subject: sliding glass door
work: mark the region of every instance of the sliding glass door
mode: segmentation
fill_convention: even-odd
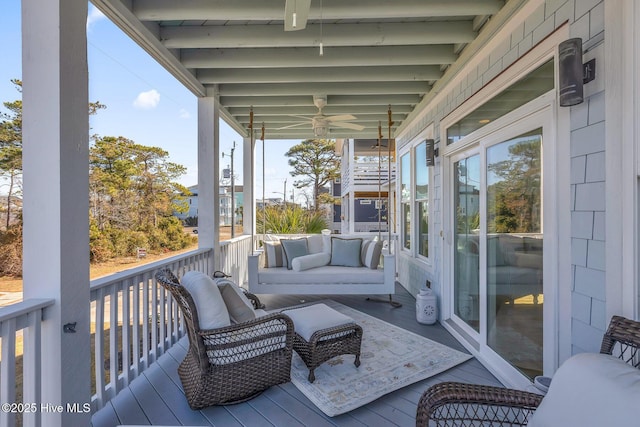
[[[542,130],[540,128],[492,145],[486,149],[486,255],[487,345],[513,366],[530,378],[543,374],[543,252],[541,169]]]
[[[544,278],[543,163],[543,121],[524,121],[480,138],[459,152],[449,156],[450,217],[452,234],[449,266],[452,279],[451,306],[452,318],[477,349],[489,359],[516,377],[532,379],[543,372],[545,282]]]

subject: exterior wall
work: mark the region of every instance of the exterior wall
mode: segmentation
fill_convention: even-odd
[[[605,314],[605,229],[605,136],[604,85],[585,85],[585,102],[570,109],[571,182],[566,184],[571,186],[571,284],[559,283],[559,286],[571,286],[571,307],[562,306],[559,310],[571,310],[571,354],[586,351],[598,351],[602,335],[608,321]],[[398,151],[412,142],[429,124],[433,124],[436,143],[446,140],[440,133],[440,121],[549,35],[568,21],[570,37],[582,37],[584,49],[597,52],[598,73],[602,74],[604,59],[602,44],[604,37],[604,2],[600,0],[547,0],[528,2],[528,7],[538,4],[522,22],[512,27],[511,34],[496,44],[492,51],[470,70],[464,69],[462,79],[441,88],[437,99],[426,106],[427,110],[413,122],[411,127],[404,129],[398,138]],[[438,296],[443,293],[443,284],[439,282],[443,266],[443,239],[438,235],[443,229],[441,158],[437,157],[431,178],[431,235],[432,245],[430,263],[413,258],[400,251],[398,258],[399,282],[413,294],[429,279]]]

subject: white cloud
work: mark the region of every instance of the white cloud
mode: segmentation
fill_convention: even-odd
[[[94,6],[90,5],[86,24],[87,30],[90,30],[92,25],[97,22],[103,19],[106,19],[106,16],[98,9]]]
[[[189,112],[184,108],[181,108],[179,111],[179,118],[183,119],[187,119],[191,118],[191,116]]]
[[[133,103],[133,106],[139,109],[151,109],[156,108],[160,101],[160,94],[157,90],[153,89],[146,92],[141,92],[136,98]]]

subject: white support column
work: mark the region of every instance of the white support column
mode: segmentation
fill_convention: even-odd
[[[42,359],[42,391],[40,404],[62,405],[62,411],[41,412],[42,425],[53,426],[90,425],[90,414],[67,412],[67,404],[84,404],[90,402],[89,221],[89,201],[88,172],[89,168],[88,75],[86,30],[87,2],[82,0],[22,0],[23,137],[23,204],[24,226],[23,270],[24,298],[53,298],[56,304],[46,310],[42,327],[42,349],[47,353]],[[63,332],[63,325],[69,325],[75,332]]]
[[[605,40],[605,50],[607,58],[603,67],[605,75],[606,145],[606,299],[606,322],[614,315],[621,315],[631,318],[638,318],[638,286],[637,282],[638,238],[638,164],[638,130],[637,119],[639,110],[637,96],[640,91],[636,68],[640,60],[638,53],[639,41],[636,28],[640,15],[640,8],[634,0],[610,0],[604,6],[606,35]]]
[[[243,138],[243,234],[248,235],[254,235],[256,230],[255,221],[255,198],[254,194],[255,184],[255,141],[252,134],[249,138]]]
[[[214,96],[198,98],[198,230],[199,248],[214,248],[214,258],[213,265],[209,265],[211,270],[219,269],[219,252],[220,248],[219,241],[219,163],[219,114]]]
[[[352,235],[355,231],[355,193],[356,189],[355,180],[355,156],[355,141],[352,137],[349,140],[349,151],[348,166],[351,170],[349,176],[349,193],[348,228],[348,233]]]

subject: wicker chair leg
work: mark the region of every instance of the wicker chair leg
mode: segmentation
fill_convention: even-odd
[[[314,368],[309,370],[308,381],[311,383],[313,383],[315,380]]]
[[[358,355],[355,355],[355,359],[354,364],[356,367],[359,367],[361,363],[360,360],[360,354],[356,354]]]

